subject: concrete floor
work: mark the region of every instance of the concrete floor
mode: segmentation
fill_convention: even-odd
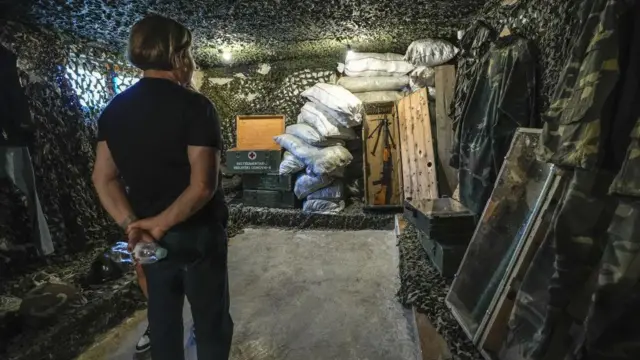
[[[403,309],[394,297],[399,285],[396,239],[392,231],[364,231],[344,232],[322,231],[289,231],[270,229],[247,229],[244,233],[233,238],[230,243],[229,260],[230,287],[235,328],[232,360],[319,360],[323,359],[356,360],[415,360],[419,354],[415,331],[415,322],[411,311]],[[133,350],[138,337],[145,329],[144,312],[140,312],[130,320],[108,334],[78,360],[110,359],[115,360],[128,360],[134,358]],[[191,319],[189,311],[185,307],[185,349],[188,359],[196,359],[194,348],[188,340]]]

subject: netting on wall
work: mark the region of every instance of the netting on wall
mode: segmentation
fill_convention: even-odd
[[[31,136],[29,147],[35,174],[38,193],[51,234],[55,251],[54,257],[60,259],[70,259],[69,254],[93,248],[112,240],[117,228],[101,207],[91,183],[96,131],[95,120],[100,112],[116,92],[113,79],[122,76],[121,88],[133,83],[136,74],[127,67],[116,67],[123,61],[120,57],[79,42],[75,39],[66,39],[58,35],[31,29],[15,23],[6,23],[0,32],[0,42],[18,56],[18,70],[23,90],[27,96],[31,120],[25,127]],[[31,229],[26,217],[27,211],[24,195],[8,182],[0,182],[0,232],[0,278],[16,271],[24,271],[23,265],[36,266],[39,262],[30,260],[29,247]],[[26,226],[14,226],[17,221]]]
[[[276,63],[268,65],[264,64],[242,69],[215,69],[205,70],[203,82],[200,91],[212,100],[216,106],[222,122],[223,139],[225,149],[233,148],[236,142],[235,125],[235,116],[240,115],[267,114],[278,114],[285,115],[287,125],[295,123],[300,110],[305,101],[299,95],[305,90],[319,82],[328,82],[334,71],[335,61],[331,60],[325,61],[321,60],[316,63],[298,60]]]

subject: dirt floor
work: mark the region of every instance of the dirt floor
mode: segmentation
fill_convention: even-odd
[[[290,231],[270,229],[246,229],[243,233],[230,240],[229,270],[232,307],[235,329],[232,360],[292,360],[337,359],[402,360],[417,359],[419,354],[412,311],[402,308],[395,296],[399,284],[396,239],[392,231]],[[145,312],[140,312],[109,333],[78,359],[81,360],[108,359],[126,360],[135,358],[133,352],[136,343],[145,326]],[[189,338],[191,320],[189,310],[185,307],[185,349],[187,359],[196,359],[193,343]]]

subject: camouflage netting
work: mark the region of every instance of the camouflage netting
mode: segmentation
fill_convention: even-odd
[[[316,0],[301,2],[297,0],[231,2],[210,0],[187,0],[165,1],[152,0],[124,1],[95,0],[77,1],[32,0],[10,0],[17,16],[26,21],[33,21],[87,38],[97,40],[116,51],[121,51],[128,35],[129,27],[139,18],[150,12],[166,15],[184,23],[194,30],[198,61],[202,65],[210,66],[220,63],[222,50],[231,51],[236,62],[249,63],[278,60],[299,57],[324,57],[343,52],[347,44],[359,51],[371,50],[382,52],[388,51],[403,52],[412,40],[426,36],[439,37],[454,37],[457,30],[466,25],[468,18],[484,4],[486,0],[418,0],[414,1],[392,0],[387,1],[367,0],[360,1],[346,0]]]
[[[425,314],[448,345],[454,360],[479,360],[483,359],[458,323],[444,302],[449,289],[450,280],[443,278],[431,264],[417,236],[417,230],[409,223],[398,240],[400,263],[400,271],[401,287],[398,292],[399,299],[405,306],[413,306],[419,311]]]
[[[300,95],[303,91],[319,82],[327,82],[334,71],[337,59],[331,59],[284,61],[267,64],[229,68],[216,68],[203,71],[201,91],[215,103],[222,121],[223,134],[225,149],[229,149],[235,146],[235,116],[243,114],[251,115],[256,114],[284,114],[288,125],[296,122],[298,114],[304,102]]]

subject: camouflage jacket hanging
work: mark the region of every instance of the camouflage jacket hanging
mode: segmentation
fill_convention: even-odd
[[[535,62],[530,41],[516,36],[507,36],[496,41],[482,60],[465,105],[461,120],[457,125],[452,157],[452,165],[458,165],[459,172],[460,200],[469,209],[479,215],[490,195],[515,131],[519,127],[531,127],[535,125]]]
[[[468,95],[475,80],[477,75],[477,70],[480,62],[488,50],[492,41],[494,41],[496,36],[495,31],[481,21],[477,21],[466,31],[460,42],[461,49],[458,57],[457,74],[454,99],[449,110],[449,114],[453,122],[452,128],[455,130],[462,116]],[[457,168],[458,158],[456,157],[451,159],[452,164]]]
[[[541,159],[561,166],[593,169],[601,166],[604,158],[603,149],[608,125],[612,119],[614,111],[614,92],[620,76],[619,61],[619,41],[618,22],[621,15],[630,8],[632,0],[589,0],[584,2],[580,11],[580,31],[567,64],[560,78],[548,112],[543,117],[544,127],[537,153]]]

